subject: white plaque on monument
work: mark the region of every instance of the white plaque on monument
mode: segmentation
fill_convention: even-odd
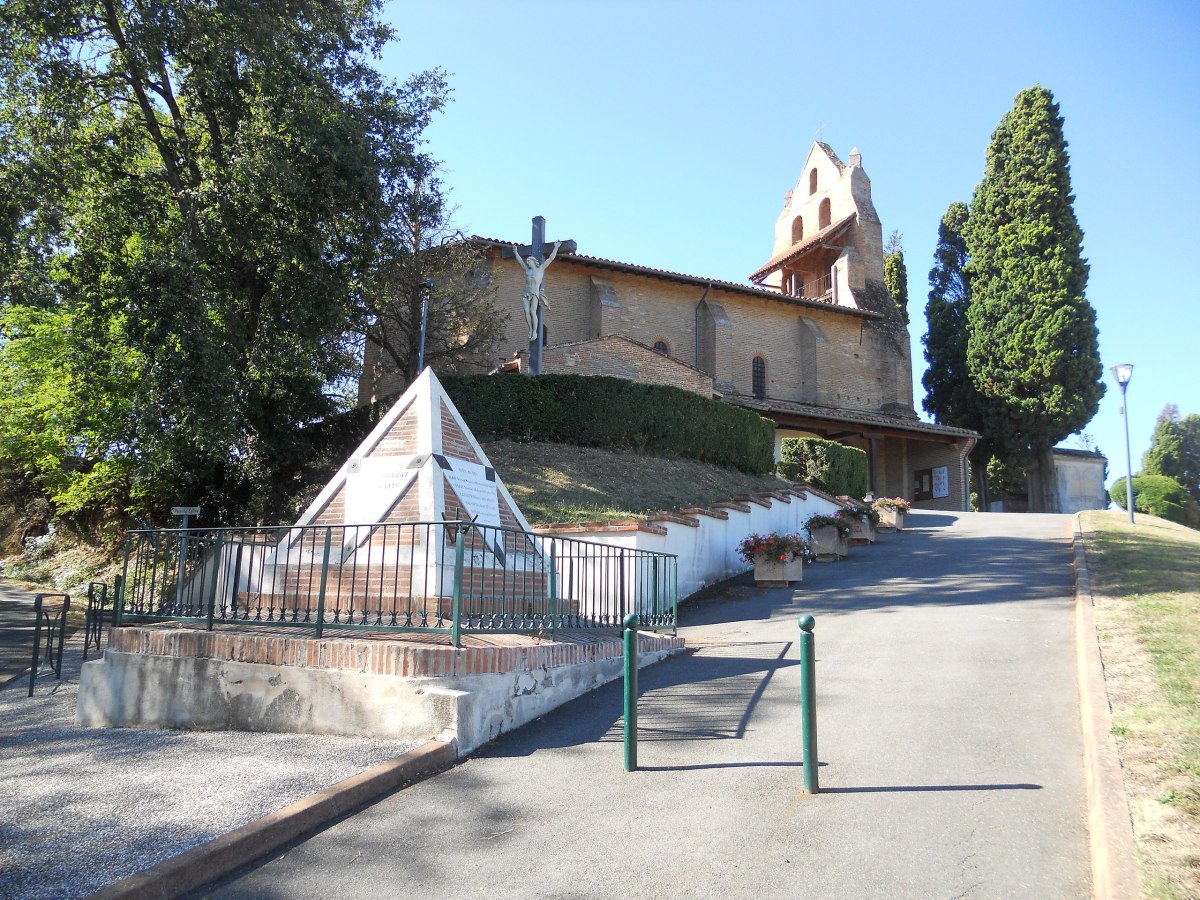
[[[477,524],[495,526],[501,525],[494,469],[452,456],[434,457],[442,467],[448,482],[465,507],[467,517],[476,517]],[[444,512],[449,517],[453,517],[455,510],[448,509]]]
[[[948,467],[937,467],[932,469],[932,494],[933,498],[942,498],[949,497],[950,492],[949,487],[949,472]]]
[[[347,525],[379,523],[397,499],[417,475],[419,468],[412,466],[414,455],[369,457],[351,460],[347,467],[344,521]]]

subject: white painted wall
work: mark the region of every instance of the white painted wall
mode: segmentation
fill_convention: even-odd
[[[832,514],[840,508],[838,504],[810,492],[805,499],[792,495],[789,502],[770,498],[770,509],[755,503],[748,503],[749,513],[726,508],[727,521],[700,514],[698,527],[672,522],[659,521],[654,524],[667,529],[666,536],[644,532],[614,532],[571,533],[571,537],[612,546],[673,554],[678,557],[679,598],[683,599],[707,586],[750,569],[737,555],[737,544],[750,534],[777,531],[781,533],[803,532],[803,524],[813,513]]]

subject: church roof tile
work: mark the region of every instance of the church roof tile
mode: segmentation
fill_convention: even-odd
[[[748,277],[752,281],[760,281],[767,276],[787,263],[804,254],[822,242],[841,236],[848,228],[850,223],[855,219],[857,213],[852,213],[842,219],[827,226],[807,239],[792,245],[774,257]]]
[[[871,426],[946,437],[979,438],[978,433],[972,430],[926,422],[910,417],[866,410],[843,409],[769,398],[763,399],[726,393],[723,397],[727,402],[763,413],[788,414],[854,425]]]
[[[559,260],[568,260],[607,269],[658,278],[679,283],[716,288],[729,292],[809,308],[873,319],[882,318],[880,314],[873,311],[784,295],[779,291],[722,280],[692,275],[576,253],[564,253],[560,251]],[[475,235],[472,239],[481,243],[503,249],[513,247],[513,242]]]

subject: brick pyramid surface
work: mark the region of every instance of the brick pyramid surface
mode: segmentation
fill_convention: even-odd
[[[433,371],[427,368],[394,404],[297,521],[295,525],[370,525],[406,522],[433,522],[475,516],[480,525],[496,525],[528,531],[530,526]]]

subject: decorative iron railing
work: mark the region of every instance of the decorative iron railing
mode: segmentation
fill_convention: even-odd
[[[833,302],[833,282],[829,273],[804,282],[799,296],[806,299],[827,302]]]
[[[28,696],[32,698],[37,678],[53,674],[57,680],[61,680],[63,651],[70,600],[70,596],[66,594],[38,594],[34,598],[34,638],[28,689]]]
[[[832,272],[806,279],[801,272],[792,272],[786,278],[784,284],[784,292],[791,296],[812,301],[835,303],[834,284]]]
[[[625,615],[637,612],[643,629],[675,629],[677,604],[677,561],[676,556],[463,521],[421,523],[129,531],[123,573],[116,599],[118,624],[174,620],[213,624],[265,625],[310,628],[320,637],[325,629],[360,629],[448,633],[457,647],[461,632],[529,632],[551,634],[557,630],[619,629]]]

